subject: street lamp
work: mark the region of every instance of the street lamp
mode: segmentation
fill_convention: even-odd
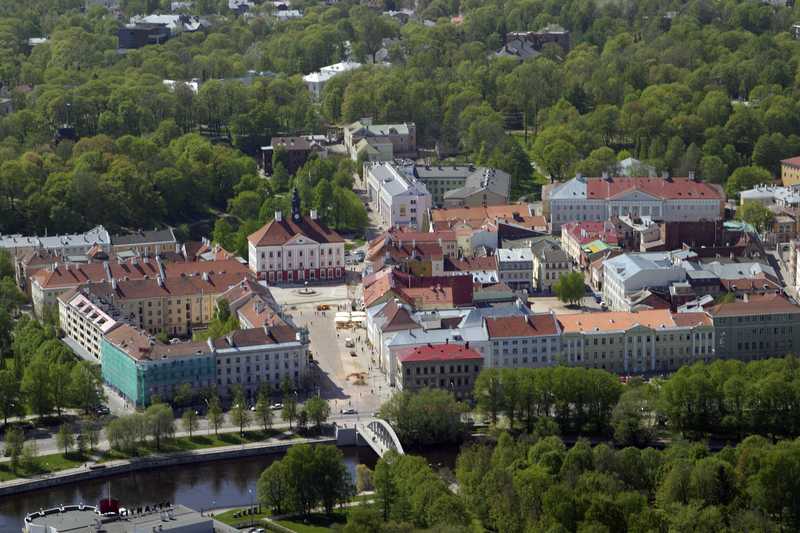
[[[252,488],[248,488],[248,492],[250,495],[250,507],[249,514],[251,518],[250,519],[250,526],[254,525],[253,524],[253,511],[255,506],[254,503],[254,497],[253,490]]]

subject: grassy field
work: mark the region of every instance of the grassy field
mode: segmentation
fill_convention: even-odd
[[[7,481],[22,477],[28,477],[78,467],[86,463],[87,458],[77,454],[69,454],[65,456],[59,453],[55,454],[38,456],[35,465],[28,468],[19,465],[16,471],[12,471],[10,463],[7,462],[0,464],[0,482]]]
[[[217,435],[195,435],[191,437],[180,437],[162,442],[160,450],[156,450],[153,442],[149,441],[137,448],[135,452],[122,452],[115,449],[105,453],[101,462],[112,460],[146,456],[156,453],[168,453],[183,452],[224,446],[237,445],[263,441],[281,434],[277,429],[268,431],[246,431],[242,437],[236,432],[221,433]],[[293,434],[285,439],[290,440],[299,437]]]
[[[214,514],[214,519],[224,523],[233,527],[240,527],[249,525],[251,522],[256,525],[264,518],[270,516],[269,509],[261,508],[266,512],[250,515],[235,517],[236,513],[243,511],[246,508],[234,509],[222,513]]]
[[[342,511],[336,511],[330,516],[323,514],[313,514],[306,518],[300,518],[288,520],[280,520],[274,521],[280,525],[299,533],[328,533],[334,524],[339,524],[344,525],[347,521],[347,514]]]

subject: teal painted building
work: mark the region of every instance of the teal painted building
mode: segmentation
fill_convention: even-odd
[[[146,333],[124,324],[105,334],[100,343],[100,356],[103,380],[137,407],[143,407],[149,405],[154,394],[165,400],[170,400],[179,386],[187,382],[194,390],[214,386],[216,373],[216,364],[214,355],[206,342],[190,342],[174,344],[164,344],[156,341]]]

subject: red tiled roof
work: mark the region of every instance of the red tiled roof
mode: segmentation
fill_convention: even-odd
[[[397,301],[393,299],[388,302],[382,311],[383,315],[387,318],[381,329],[385,332],[398,331],[420,328],[420,325],[414,321],[406,308]]]
[[[42,288],[61,288],[77,286],[90,282],[97,283],[109,280],[103,263],[95,263],[75,265],[57,263],[54,268],[41,270],[33,276]],[[223,261],[189,262],[163,262],[166,279],[177,277],[210,273],[221,275],[238,274],[240,279],[249,272],[248,267],[234,260]],[[157,262],[153,259],[138,259],[120,263],[112,261],[107,263],[112,278],[119,280],[142,280],[146,278],[155,279],[160,273]]]
[[[670,179],[645,177],[614,177],[609,179],[597,178],[587,178],[587,199],[608,199],[630,190],[639,190],[645,193],[659,198],[670,199],[708,199],[721,200],[725,197],[720,187],[709,183],[695,181],[684,177],[675,177]]]
[[[485,271],[490,271],[497,270],[496,258],[493,256],[483,256],[479,257],[456,259],[449,259],[445,266],[445,270],[452,271],[468,272]]]
[[[718,304],[709,308],[708,311],[712,316],[739,316],[767,314],[790,313],[800,313],[800,307],[794,304],[782,294],[771,294],[757,295],[748,295],[747,300],[738,300],[735,302]]]
[[[710,326],[712,325],[711,319],[706,313],[700,312],[688,312],[686,313],[679,313],[673,314],[673,319],[676,324],[681,327]]]
[[[481,354],[475,350],[462,345],[446,343],[448,344],[429,344],[406,349],[398,352],[398,359],[404,363],[415,362],[438,361],[455,361],[482,360]]]
[[[619,238],[615,225],[607,221],[581,221],[579,222],[571,222],[562,226],[562,232],[566,232],[581,245],[586,244],[595,240],[600,240],[608,244],[619,244]]]
[[[502,205],[471,207],[447,208],[431,209],[431,222],[448,221],[475,220],[480,220],[493,219],[498,217],[503,218],[514,218],[514,215],[526,216],[530,216],[530,210],[527,204],[506,204]]]
[[[782,164],[787,164],[785,165],[800,167],[800,156],[796,156],[794,157],[782,160],[781,161]]]
[[[285,218],[280,221],[273,220],[249,236],[248,241],[256,246],[281,246],[297,235],[302,235],[319,243],[339,243],[345,241],[340,235],[317,220],[304,216],[300,222],[296,223]]]
[[[516,337],[526,337],[550,335],[555,335],[559,332],[556,318],[549,314],[537,314],[528,316],[515,316],[507,317],[487,318],[486,321],[487,330],[490,338]]]

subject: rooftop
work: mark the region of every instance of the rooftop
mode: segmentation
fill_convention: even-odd
[[[558,320],[565,333],[605,332],[618,331],[626,331],[638,325],[656,330],[677,327],[672,314],[668,309],[657,309],[632,312],[612,312],[582,313],[558,315]]]
[[[181,342],[173,344],[166,344],[159,342],[153,337],[143,331],[124,323],[104,336],[105,340],[132,358],[138,361],[154,361],[187,357],[210,354],[210,350],[206,342]]]
[[[463,345],[446,343],[444,344],[428,344],[402,350],[398,352],[397,356],[402,363],[421,362],[456,361],[481,360],[483,356],[475,350]]]
[[[560,331],[559,326],[555,318],[552,314],[536,314],[525,316],[511,316],[491,318],[486,318],[486,326],[490,338],[519,337],[531,337],[557,335]]]
[[[98,226],[88,231],[78,234],[57,235],[40,237],[36,236],[24,236],[20,234],[16,234],[6,235],[0,234],[0,248],[28,248],[32,247],[36,248],[55,249],[65,248],[84,247],[88,248],[95,244],[106,245],[110,244],[111,240],[109,234],[103,226]]]
[[[171,227],[159,230],[141,230],[125,234],[119,234],[111,236],[111,242],[113,246],[154,244],[175,244],[177,240]]]
[[[531,249],[523,248],[516,248],[512,249],[506,248],[501,248],[496,251],[496,255],[499,262],[522,261],[533,261],[533,253]]]
[[[273,220],[249,236],[247,241],[256,246],[280,246],[285,244],[297,235],[302,235],[318,243],[343,243],[344,239],[336,232],[325,225],[320,221],[304,215],[300,221],[296,223],[281,216],[281,220]]]
[[[771,293],[773,294],[756,295],[758,294],[747,295],[742,299],[734,302],[718,304],[708,308],[708,312],[715,317],[768,315],[773,314],[800,313],[800,307],[795,303],[784,295]]]

